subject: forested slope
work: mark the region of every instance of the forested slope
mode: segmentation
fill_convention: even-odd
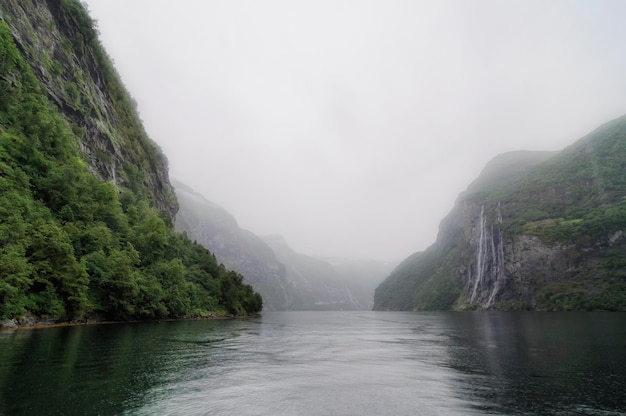
[[[22,2],[2,0],[0,23],[0,319],[29,315],[59,319],[83,319],[89,317],[116,319],[145,319],[183,316],[213,312],[252,313],[261,310],[262,298],[242,282],[242,275],[225,270],[206,249],[173,230],[171,221],[176,209],[176,200],[169,188],[165,158],[145,134],[126,92],[97,38],[93,22],[78,1]],[[22,32],[24,15],[39,19],[32,32]],[[50,50],[37,50],[37,45],[51,33],[56,34]],[[68,71],[83,81],[80,86],[68,82],[64,74]],[[74,105],[66,105],[68,98],[74,97]],[[89,91],[101,97],[96,101]]]
[[[375,298],[375,309],[455,309],[626,310],[626,115],[606,123],[559,153],[531,152],[514,152],[496,157],[458,199],[452,211],[441,223],[437,241],[424,252],[407,259],[378,287]]]

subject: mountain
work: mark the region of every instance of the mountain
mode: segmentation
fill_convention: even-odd
[[[15,0],[1,0],[0,6],[4,12],[4,20],[9,25],[14,40],[21,54],[30,67],[48,98],[58,109],[71,128],[90,171],[100,179],[130,188],[135,192],[143,192],[156,207],[173,217],[177,209],[176,202],[168,176],[167,160],[156,143],[149,139],[135,109],[136,105],[126,90],[109,58],[99,42],[94,22],[78,1],[65,0],[24,2]]]
[[[398,263],[367,259],[322,258],[322,260],[329,263],[334,269],[340,279],[350,291],[351,298],[355,300],[359,310],[372,310],[374,303],[374,293],[376,288],[382,281],[395,267]]]
[[[599,309],[626,310],[626,166],[626,116],[608,122],[560,152],[513,152],[498,156],[487,165],[481,174],[458,198],[450,214],[441,222],[436,242],[423,252],[415,253],[400,264],[376,290],[374,308],[378,310],[471,309],[591,310]]]
[[[298,253],[289,247],[287,243],[280,235],[264,236],[264,241],[272,248],[279,261],[285,265],[286,269],[297,303],[291,305],[291,309],[312,310],[352,310],[365,309],[365,304],[361,305],[359,300],[354,297],[346,283],[331,264],[320,259]]]
[[[239,275],[220,266],[206,249],[173,230],[172,222],[179,206],[169,180],[166,157],[146,134],[133,102],[99,41],[94,22],[78,0],[34,1],[0,0],[0,320],[30,316],[55,320],[114,319],[120,320],[172,318],[213,313],[253,314],[262,308],[262,300]]]
[[[190,238],[200,243],[212,252],[220,263],[244,276],[247,281],[263,296],[265,310],[286,310],[292,303],[290,287],[286,274],[285,266],[277,260],[272,249],[259,237],[248,231],[240,228],[235,218],[221,207],[208,200],[188,186],[174,179],[173,181],[180,206],[175,225],[176,229],[181,232],[185,232]]]
[[[374,261],[323,260],[300,254],[291,249],[281,236],[259,237],[249,231],[240,228],[235,218],[221,207],[205,198],[183,183],[173,180],[180,207],[175,224],[176,229],[208,248],[222,264],[242,275],[251,286],[263,296],[265,310],[370,310],[373,304],[374,289],[389,271],[388,264]]]

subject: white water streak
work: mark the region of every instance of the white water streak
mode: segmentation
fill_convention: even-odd
[[[470,301],[475,302],[480,298],[482,293],[490,292],[486,302],[483,306],[487,308],[493,306],[497,294],[503,281],[505,267],[504,266],[504,250],[503,241],[499,231],[499,226],[502,222],[502,216],[498,205],[496,218],[498,225],[493,224],[488,229],[484,206],[481,207],[479,222],[479,233],[476,264],[476,275]]]
[[[479,222],[479,227],[480,231],[478,243],[477,264],[477,271],[473,291],[471,297],[471,302],[474,302],[476,298],[478,292],[479,286],[482,286],[482,282],[484,275],[484,254],[486,242],[485,233],[486,235],[486,220],[484,210],[484,206],[485,205],[481,206],[481,210]]]

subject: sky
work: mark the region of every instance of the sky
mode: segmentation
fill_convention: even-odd
[[[295,251],[309,255],[397,261],[434,243],[440,222],[453,207],[457,197],[495,155],[512,150],[560,150],[603,123],[626,113],[626,24],[626,2],[618,0],[501,0],[332,0],[86,0],[89,11],[98,24],[102,42],[135,101],[147,132],[169,159],[170,174],[233,214],[240,226],[258,235],[281,234]]]

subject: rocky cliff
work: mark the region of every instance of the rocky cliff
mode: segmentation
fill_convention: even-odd
[[[134,100],[130,97],[111,62],[99,41],[94,22],[80,4],[72,0],[25,1],[17,0],[0,0],[0,11],[11,30],[18,47],[29,64],[48,97],[59,109],[62,116],[67,120],[78,139],[80,148],[92,173],[103,180],[112,182],[146,195],[156,208],[166,212],[173,219],[177,210],[177,203],[169,182],[167,160],[159,148],[146,134],[143,125],[136,112]]]
[[[546,310],[595,309],[625,310],[626,303],[626,118],[622,117],[604,125],[559,153],[533,152],[513,152],[496,157],[458,199],[452,211],[441,223],[437,241],[424,252],[415,254],[403,262],[376,290],[375,309],[523,309]]]
[[[206,249],[173,230],[172,221],[178,205],[169,182],[165,158],[157,147],[146,135],[130,98],[98,40],[93,22],[79,0],[0,0],[0,327],[32,322],[157,319],[220,314],[250,314],[262,310],[262,297],[243,281],[243,277],[221,266]]]

